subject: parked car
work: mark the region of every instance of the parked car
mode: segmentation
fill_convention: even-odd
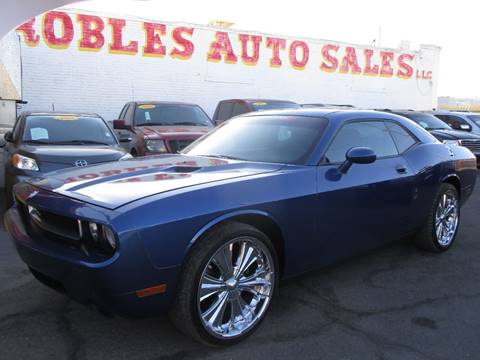
[[[454,244],[459,225],[460,209],[473,192],[477,174],[475,156],[462,146],[445,146],[414,122],[397,115],[372,111],[350,111],[303,109],[252,113],[227,122],[178,154],[141,158],[60,172],[15,186],[16,205],[6,213],[5,224],[21,257],[38,280],[83,303],[95,304],[104,311],[135,316],[154,315],[168,310],[172,320],[183,332],[200,341],[216,344],[232,344],[251,334],[263,320],[281,279],[297,275],[406,237],[414,236],[419,247],[434,252],[444,252]]]
[[[18,118],[12,131],[6,132],[0,146],[4,148],[5,180],[5,192],[8,205],[12,204],[12,186],[31,177],[39,177],[48,172],[69,167],[83,167],[88,165],[128,159],[132,157],[122,149],[115,135],[104,120],[98,114],[75,113],[40,112],[24,112]]]
[[[432,111],[431,114],[440,119],[449,125],[452,129],[469,132],[480,135],[480,113],[445,111]]]
[[[214,113],[213,120],[217,126],[218,125],[231,118],[239,115],[251,112],[279,109],[294,109],[302,107],[295,102],[282,100],[260,99],[227,99],[219,102]]]
[[[127,103],[123,108],[118,119],[113,121],[113,126],[119,136],[126,137],[131,137],[131,142],[123,144],[125,149],[134,156],[140,156],[156,154],[173,153],[178,152],[200,137],[209,132],[213,127],[213,123],[201,107],[195,104],[173,102],[141,101]]]
[[[473,152],[477,159],[478,164],[480,165],[480,135],[463,131],[453,129],[446,123],[429,113],[419,112],[410,110],[406,111],[398,110],[387,110],[390,112],[409,118],[421,126],[428,131],[440,141],[446,144],[451,144],[464,146]]]

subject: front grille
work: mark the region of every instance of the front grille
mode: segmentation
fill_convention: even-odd
[[[192,143],[192,142],[196,140],[197,139],[182,139],[180,140],[169,140],[168,142],[170,150],[174,153],[176,153],[182,150]]]
[[[47,211],[41,210],[25,204],[19,203],[23,217],[28,221],[30,225],[40,230],[45,235],[56,240],[72,243],[79,243],[82,237],[82,231],[81,224],[78,220],[71,218],[55,214]]]
[[[467,148],[473,152],[477,152],[476,153],[480,152],[480,140],[475,140],[463,139],[465,140],[461,140],[461,145]]]

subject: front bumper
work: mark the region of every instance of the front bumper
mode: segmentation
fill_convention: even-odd
[[[4,220],[5,227],[12,239],[20,256],[38,280],[54,289],[63,293],[72,299],[82,304],[96,307],[103,312],[134,317],[143,317],[161,314],[167,310],[173,300],[178,267],[159,269],[152,266],[142,247],[129,245],[125,246],[131,254],[124,254],[116,253],[113,257],[101,262],[91,262],[85,259],[85,255],[77,253],[63,244],[55,243],[31,235],[18,208],[14,205],[6,214]],[[150,287],[157,286],[166,283],[166,292],[146,297],[137,297],[137,291]]]

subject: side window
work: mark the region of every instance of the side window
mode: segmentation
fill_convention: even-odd
[[[330,163],[337,163],[345,161],[346,152],[353,147],[368,147],[374,150],[378,158],[399,155],[394,142],[384,122],[382,121],[365,121],[363,122],[354,122],[344,125],[336,135],[325,155],[325,160]]]
[[[251,112],[250,111],[246,104],[239,102],[235,102],[234,106],[233,107],[233,112],[231,117],[232,117],[249,112]]]
[[[390,122],[386,122],[388,128],[390,132],[397,147],[399,153],[403,153],[417,142],[416,139],[401,126],[397,124]]]
[[[231,102],[223,102],[221,103],[220,103],[217,115],[217,119],[216,120],[224,121],[232,117],[233,103]]]
[[[467,129],[467,131],[472,127],[468,124],[469,123],[460,117],[451,115],[447,115],[446,118],[445,122],[451,126],[454,129],[466,131]]]
[[[132,120],[135,107],[135,105],[131,103],[126,111],[124,118],[126,126],[127,125],[132,125]]]

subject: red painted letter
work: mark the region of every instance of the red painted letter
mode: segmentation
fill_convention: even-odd
[[[293,41],[290,46],[289,51],[289,56],[290,62],[293,68],[299,70],[303,70],[308,62],[309,58],[309,48],[307,44],[303,41]],[[297,50],[298,48],[302,49],[302,56],[300,60],[297,59]]]
[[[413,73],[413,67],[405,62],[406,60],[411,61],[415,60],[414,59],[414,55],[408,54],[403,54],[399,56],[398,61],[399,70],[397,72],[397,76],[400,78],[407,79],[412,77]]]
[[[241,43],[241,59],[244,64],[249,65],[256,65],[259,59],[259,48],[262,41],[262,37],[260,36],[243,34],[239,34],[239,39]],[[248,41],[252,41],[253,52],[252,56],[248,55]]]
[[[210,61],[218,62],[222,60],[222,53],[225,57],[225,63],[237,63],[237,56],[235,55],[227,32],[216,32],[215,36],[215,40],[211,43],[209,51],[207,55],[207,60]]]
[[[16,31],[19,32],[23,33],[23,37],[24,41],[28,46],[33,47],[37,46],[39,42],[40,38],[40,36],[38,35],[33,27],[35,23],[36,19],[32,18],[17,28]]]
[[[165,56],[166,52],[166,47],[162,43],[161,36],[166,35],[166,27],[164,24],[152,23],[144,22],[144,27],[146,42],[143,48],[143,56],[155,56],[160,57]]]
[[[335,72],[338,67],[338,62],[337,58],[330,53],[332,51],[336,52],[339,50],[339,46],[332,44],[328,44],[323,46],[322,51],[322,56],[324,60],[320,66],[321,70],[328,72]]]
[[[138,41],[130,41],[128,45],[123,45],[123,29],[126,24],[126,20],[122,19],[109,18],[109,25],[111,26],[112,34],[112,42],[109,46],[109,51],[113,53],[123,54],[134,55],[138,52]]]
[[[77,19],[81,26],[81,37],[79,41],[79,49],[83,51],[100,51],[106,41],[102,33],[105,27],[103,20],[99,16],[86,15],[78,14]]]
[[[175,43],[183,47],[183,50],[178,50],[180,49],[175,48],[170,52],[171,57],[180,59],[185,60],[189,59],[192,55],[194,51],[194,46],[193,42],[183,37],[183,33],[187,34],[192,36],[195,29],[187,27],[178,27],[173,30],[172,36]]]
[[[393,76],[393,69],[392,64],[391,64],[394,59],[394,53],[392,52],[387,51],[383,51],[381,52],[380,53],[381,61],[381,65],[380,76],[385,77],[389,77]]]
[[[365,60],[364,75],[373,76],[378,76],[379,72],[379,67],[376,63],[372,68],[372,59],[374,52],[372,49],[364,49]]]
[[[342,62],[339,71],[342,73],[349,73],[351,69],[351,74],[359,74],[361,73],[361,69],[358,63],[356,52],[355,48],[351,47],[346,47],[346,53],[342,60]]]
[[[73,39],[74,34],[72,21],[69,15],[63,12],[52,11],[45,14],[43,18],[43,34],[46,44],[50,47],[58,49],[64,49],[68,48],[70,44]],[[56,21],[60,22],[62,31],[62,35],[59,37],[55,34],[55,30],[54,25]]]
[[[267,48],[272,48],[272,57],[270,60],[270,66],[275,67],[279,67],[283,64],[282,63],[280,56],[280,50],[284,50],[286,46],[286,41],[285,39],[273,38],[267,38],[266,40],[266,44]]]

